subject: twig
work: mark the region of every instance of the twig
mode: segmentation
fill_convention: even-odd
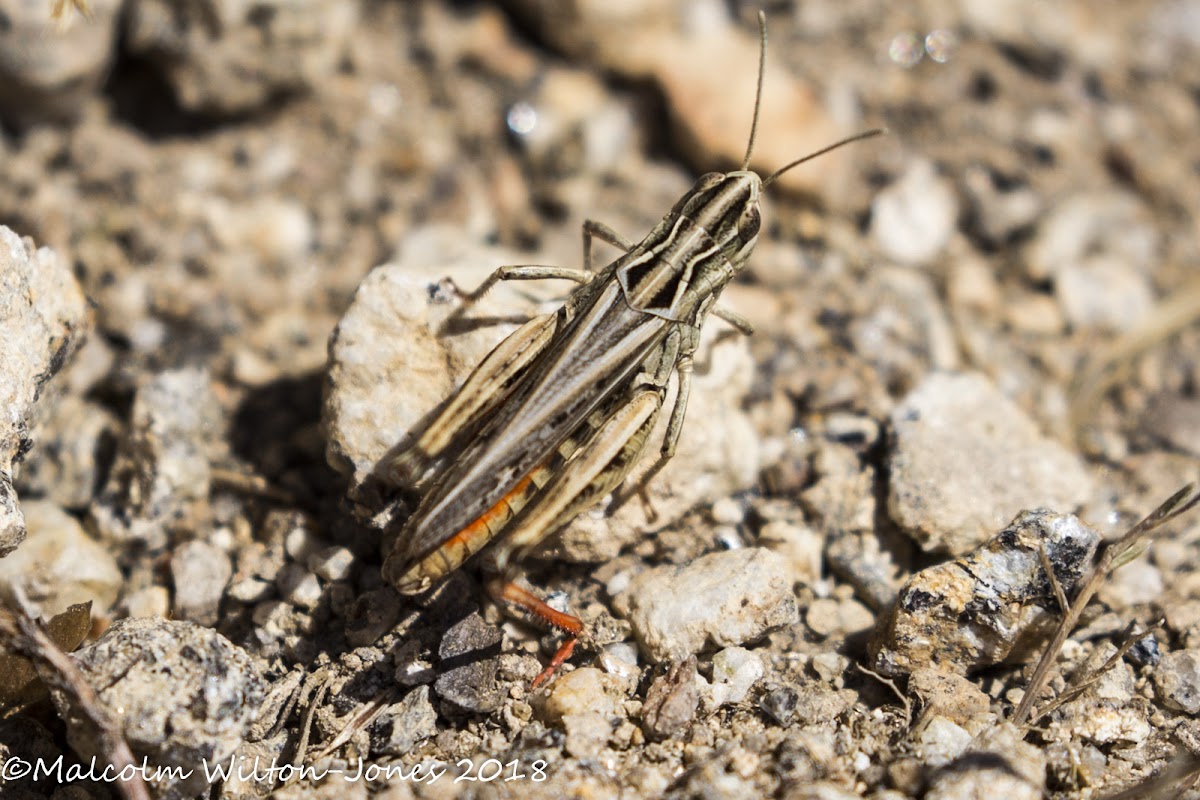
[[[1065,690],[1062,694],[1033,713],[1030,718],[1030,724],[1036,724],[1041,718],[1065,704],[1077,698],[1094,685],[1128,653],[1135,646],[1148,635],[1161,628],[1165,621],[1160,620],[1153,625],[1135,634],[1130,630],[1126,638],[1113,655],[1109,657],[1103,665],[1085,679]]]
[[[1044,542],[1039,542],[1039,554],[1043,568],[1052,587],[1059,605],[1060,611],[1065,614],[1069,608],[1069,604],[1064,590],[1054,570],[1045,547]]]
[[[1012,718],[1012,722],[1019,727],[1026,725],[1035,700],[1041,691],[1065,640],[1077,624],[1084,609],[1111,571],[1128,562],[1140,552],[1141,540],[1147,534],[1200,504],[1200,495],[1195,484],[1188,484],[1133,527],[1120,539],[1104,547],[1094,568],[1056,629],[1052,638],[1042,655],[1026,688],[1025,693]]]
[[[139,767],[119,727],[112,719],[75,663],[28,614],[21,610],[0,605],[0,640],[6,649],[23,656],[32,662],[43,682],[67,694],[87,721],[95,727],[104,758],[117,772],[116,786],[125,800],[150,800],[150,795]]]
[[[874,679],[878,682],[890,688],[903,705],[905,710],[907,722],[912,720],[912,707],[911,702],[907,696],[896,686],[895,682],[873,671],[859,663],[854,664],[858,670]]]

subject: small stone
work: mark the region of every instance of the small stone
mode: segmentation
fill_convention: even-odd
[[[723,686],[727,689],[719,705],[727,703],[739,703],[744,702],[752,687],[766,674],[762,658],[753,651],[738,647],[728,647],[716,653],[713,658],[713,687]]]
[[[10,598],[18,594],[26,598],[43,618],[48,619],[64,611],[72,605],[89,601],[93,602],[92,613],[98,617],[105,616],[115,601],[124,581],[121,571],[109,551],[86,534],[78,520],[48,501],[35,500],[21,503],[29,536],[21,548],[0,560],[0,593]]]
[[[759,532],[758,543],[785,558],[791,567],[793,582],[810,586],[821,578],[825,540],[819,532],[809,526],[788,521],[777,520],[766,523]]]
[[[926,552],[966,553],[1023,508],[1046,507],[1073,509],[1082,506],[1092,495],[1092,481],[1077,456],[1041,434],[1034,423],[983,376],[975,374],[931,374],[892,411],[891,479],[888,506],[890,515]]]
[[[931,162],[916,159],[899,179],[875,195],[872,207],[870,235],[885,257],[903,265],[921,265],[931,263],[948,244],[957,224],[958,202],[950,182],[939,176]]]
[[[636,646],[629,642],[616,642],[606,645],[602,648],[597,660],[601,667],[609,674],[623,681],[629,681],[636,682],[640,675],[641,671],[638,665],[638,654]]]
[[[1132,667],[1120,659],[1110,668],[1099,673],[1106,663],[1117,651],[1117,647],[1109,642],[1101,642],[1078,669],[1076,674],[1081,677],[1100,674],[1082,695],[1064,705],[1059,714],[1061,726],[1079,737],[1099,746],[1140,746],[1151,734],[1149,701],[1136,693],[1136,679]]]
[[[251,577],[236,581],[229,585],[226,593],[228,597],[238,602],[246,604],[256,604],[268,598],[274,589],[274,585],[270,582],[259,578]]]
[[[170,610],[170,594],[166,588],[161,586],[149,586],[131,593],[124,597],[121,603],[128,617],[148,617],[167,618]]]
[[[276,586],[283,598],[294,606],[305,609],[313,609],[318,603],[322,595],[322,590],[317,577],[300,565],[291,563],[284,565],[276,579]]]
[[[224,115],[253,112],[277,96],[303,91],[332,78],[359,18],[358,8],[352,4],[305,0],[278,7],[262,0],[204,11],[190,8],[182,11],[161,0],[143,0],[130,9],[124,24],[123,46],[132,54],[149,62],[171,89],[174,100],[186,111]]]
[[[908,691],[920,700],[922,713],[941,716],[961,726],[966,726],[990,713],[990,698],[972,681],[961,676],[930,668],[918,668],[909,676]]]
[[[643,652],[654,662],[683,659],[713,645],[720,647],[740,644],[757,639],[774,629],[797,621],[797,607],[789,569],[783,558],[761,547],[710,554],[682,567],[669,566],[646,571],[634,578],[627,589],[613,600],[616,612],[629,619]]]
[[[651,739],[660,741],[679,735],[694,719],[699,698],[695,656],[690,656],[685,659],[671,664],[666,673],[654,679],[647,691],[642,710],[643,728]]]
[[[556,680],[543,708],[544,718],[551,723],[561,722],[567,716],[576,716],[594,712],[604,716],[610,716],[616,713],[617,702],[620,697],[616,682],[601,670],[591,667],[582,667],[560,677]]]
[[[189,367],[154,374],[136,390],[127,437],[121,442],[106,487],[91,505],[91,515],[102,534],[121,542],[136,541],[153,550],[166,547],[169,532],[191,533],[207,528],[211,512],[209,501],[212,473],[209,453],[210,441],[220,432],[222,415],[206,368]]]
[[[919,757],[930,767],[941,767],[954,760],[965,751],[973,739],[972,734],[951,720],[940,716],[931,716],[919,729],[919,734],[916,743]]]
[[[566,734],[565,750],[573,757],[579,759],[596,759],[605,747],[613,731],[613,725],[608,717],[597,711],[568,714],[561,721]]]
[[[354,563],[354,555],[349,549],[339,546],[330,546],[310,555],[307,562],[310,569],[319,577],[327,581],[340,581],[345,580],[350,576]]]
[[[429,687],[422,685],[412,690],[399,702],[391,705],[383,711],[371,727],[372,739],[371,750],[373,754],[400,757],[406,756],[418,742],[437,734],[437,713],[430,700]]]
[[[1150,404],[1142,418],[1142,423],[1148,432],[1174,447],[1200,458],[1200,399],[1191,399],[1172,394],[1158,397]]]
[[[981,166],[969,167],[963,174],[962,181],[973,206],[973,215],[979,235],[990,245],[1002,245],[1015,234],[1028,228],[1037,222],[1042,210],[1042,203],[1038,194],[1027,185],[1001,189],[998,185],[992,172]]]
[[[782,726],[789,726],[797,716],[797,708],[799,701],[799,693],[795,686],[783,685],[774,687],[764,692],[759,701],[760,706],[764,712]]]
[[[288,527],[284,540],[285,551],[292,560],[298,563],[303,563],[313,555],[325,547],[325,543],[312,529],[310,520],[297,516]]]
[[[0,29],[0,117],[10,126],[21,129],[43,123],[58,124],[74,120],[87,105],[86,100],[99,89],[109,73],[114,54],[122,5],[118,0],[88,0],[85,12],[77,12],[68,4],[63,24],[52,24],[45,6],[13,0],[4,0],[0,5],[0,17],[5,23]]]
[[[872,638],[868,648],[875,669],[887,675],[903,675],[925,666],[962,675],[1027,653],[1049,635],[1060,611],[1055,595],[1042,566],[1043,549],[1053,568],[1059,584],[1069,595],[1088,568],[1101,537],[1073,516],[1041,510],[1021,512],[1011,524],[975,551],[956,560],[931,567],[914,574],[900,590],[897,600]]]
[[[822,652],[813,656],[810,662],[813,670],[822,681],[840,686],[851,662],[844,656],[835,652]]]
[[[805,622],[814,633],[824,637],[830,636],[840,630],[839,602],[829,598],[820,598],[811,603],[806,611]]]
[[[0,426],[0,558],[13,551],[25,538],[26,528],[12,483],[15,461],[34,444],[29,431],[38,398],[45,402],[47,383],[83,342],[91,322],[83,292],[69,265],[48,248],[36,249],[32,240],[19,238],[11,229],[0,225],[0,341],[5,345],[0,364],[0,407],[4,414]],[[10,48],[0,50],[28,55],[24,47]],[[13,36],[11,29],[1,36]]]
[[[143,618],[118,620],[99,640],[78,650],[73,656],[85,679],[95,690],[100,707],[121,712],[113,715],[136,759],[146,757],[157,780],[151,782],[153,791],[163,796],[192,797],[208,792],[211,788],[199,764],[223,762],[237,751],[254,720],[264,694],[260,673],[251,657],[212,629],[182,621]],[[67,726],[67,739],[84,760],[94,756],[103,761],[108,749],[92,735],[93,726],[84,722],[83,714],[66,695],[54,691],[54,701]]]
[[[1116,610],[1128,609],[1161,600],[1164,590],[1164,582],[1161,570],[1144,558],[1140,558],[1111,573],[1098,592],[1099,599],[1109,607]]]
[[[431,663],[422,657],[422,647],[418,641],[409,641],[396,652],[394,659],[397,666],[394,675],[397,682],[405,686],[412,686],[431,683],[435,680],[436,676]]]
[[[1200,650],[1189,649],[1169,653],[1162,657],[1154,672],[1154,681],[1158,696],[1169,708],[1193,715],[1200,713]]]
[[[174,588],[174,609],[176,617],[209,626],[215,625],[219,616],[219,606],[233,571],[229,556],[222,550],[202,540],[193,540],[180,546],[172,556],[171,569]]]
[[[1004,311],[1004,317],[1015,331],[1036,336],[1054,336],[1061,335],[1067,323],[1059,306],[1053,298],[1043,294],[1029,294],[1006,303]]]
[[[1153,308],[1155,299],[1148,277],[1116,257],[1092,257],[1082,262],[1061,268],[1055,283],[1056,296],[1068,322],[1076,330],[1124,331],[1139,323]]]
[[[115,416],[105,408],[75,395],[66,394],[37,425],[35,439],[42,444],[33,449],[22,465],[18,485],[22,492],[48,499],[69,510],[82,512],[90,504],[100,483],[105,454],[117,437],[120,426]]]
[[[726,497],[715,502],[710,510],[714,522],[723,525],[735,526],[741,524],[744,519],[744,511],[740,503],[732,498]]]
[[[1030,243],[1027,258],[1022,261],[1031,280],[1039,283],[1057,277],[1065,270],[1076,266],[1097,255],[1105,259],[1124,263],[1140,273],[1150,270],[1158,257],[1158,233],[1152,221],[1150,211],[1135,195],[1124,193],[1102,193],[1089,192],[1058,202],[1039,224],[1036,236]]]
[[[498,709],[503,701],[498,682],[499,656],[502,634],[498,629],[486,623],[476,610],[445,632],[439,647],[439,669],[446,669],[436,678],[435,689],[438,696],[469,712],[488,714]]]
[[[983,800],[987,798],[1004,798],[1008,800],[1041,800],[1045,786],[1046,757],[1038,747],[1023,741],[1024,733],[1008,723],[1000,723],[976,736],[961,756],[943,767],[931,777],[923,800]]]

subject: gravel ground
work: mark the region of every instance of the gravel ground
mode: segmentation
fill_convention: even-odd
[[[581,224],[591,217],[638,241],[705,171],[737,168],[749,133],[758,53],[757,4],[713,0],[413,2],[91,0],[88,17],[35,0],[0,0],[0,595],[46,620],[90,691],[73,690],[44,665],[0,652],[0,794],[17,798],[117,796],[117,784],[98,774],[123,738],[158,797],[878,798],[1103,798],[1173,768],[1172,797],[1200,754],[1200,513],[1183,514],[1099,585],[1024,716],[1037,658],[1107,546],[1200,473],[1200,2],[765,2],[771,35],[754,169],[764,174],[837,139],[876,126],[890,131],[799,167],[768,188],[757,251],[720,301],[755,325],[749,338],[714,318],[706,326],[678,455],[649,487],[649,502],[586,512],[523,563],[528,587],[584,620],[585,640],[547,687],[530,686],[562,639],[490,602],[474,562],[422,596],[402,597],[379,577],[382,560],[420,489],[380,484],[378,467],[501,339],[527,318],[559,307],[570,283],[504,283],[468,310],[459,297],[502,264],[580,265]],[[61,758],[63,782],[21,772]],[[459,312],[474,323],[443,334],[443,321]]]

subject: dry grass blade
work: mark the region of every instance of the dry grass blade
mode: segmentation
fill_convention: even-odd
[[[1064,642],[1077,623],[1084,609],[1110,573],[1136,555],[1144,536],[1200,504],[1200,495],[1195,484],[1188,484],[1133,527],[1117,541],[1105,546],[1095,566],[1062,619],[1039,661],[1026,688],[1025,693],[1012,718],[1014,725],[1023,726],[1027,723],[1034,704],[1046,681]]]
[[[117,773],[116,785],[122,796],[130,800],[150,800],[150,794],[143,780],[139,762],[135,762],[133,755],[119,728],[99,701],[93,689],[71,658],[60,648],[39,624],[23,611],[0,606],[0,641],[5,648],[30,660],[44,683],[67,694],[95,729],[105,758]]]
[[[1179,797],[1182,792],[1194,786],[1200,775],[1200,755],[1186,751],[1176,756],[1161,773],[1116,794],[1106,796],[1103,800],[1162,800]]]
[[[1088,360],[1071,389],[1070,415],[1072,431],[1078,441],[1086,421],[1090,418],[1102,395],[1125,375],[1138,355],[1200,319],[1200,283],[1193,283],[1147,313],[1142,321],[1100,351],[1095,358]]]
[[[1089,688],[1094,685],[1128,653],[1135,646],[1148,635],[1160,629],[1165,621],[1160,620],[1153,625],[1139,632],[1133,633],[1131,625],[1125,639],[1114,654],[1099,668],[1086,678],[1071,687],[1062,694],[1039,709],[1031,716],[1030,724],[1036,724],[1042,717],[1083,694]]]

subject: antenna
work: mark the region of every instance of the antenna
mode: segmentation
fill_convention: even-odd
[[[764,188],[789,170],[806,162],[848,144],[880,135],[884,135],[888,132],[886,128],[876,128],[853,135],[793,161],[772,173],[761,182]]]
[[[741,171],[748,170],[754,144],[756,139],[762,97],[767,45],[767,27],[765,13],[760,9],[758,13],[758,17],[760,28],[760,56],[752,125],[745,155],[741,167]]]

